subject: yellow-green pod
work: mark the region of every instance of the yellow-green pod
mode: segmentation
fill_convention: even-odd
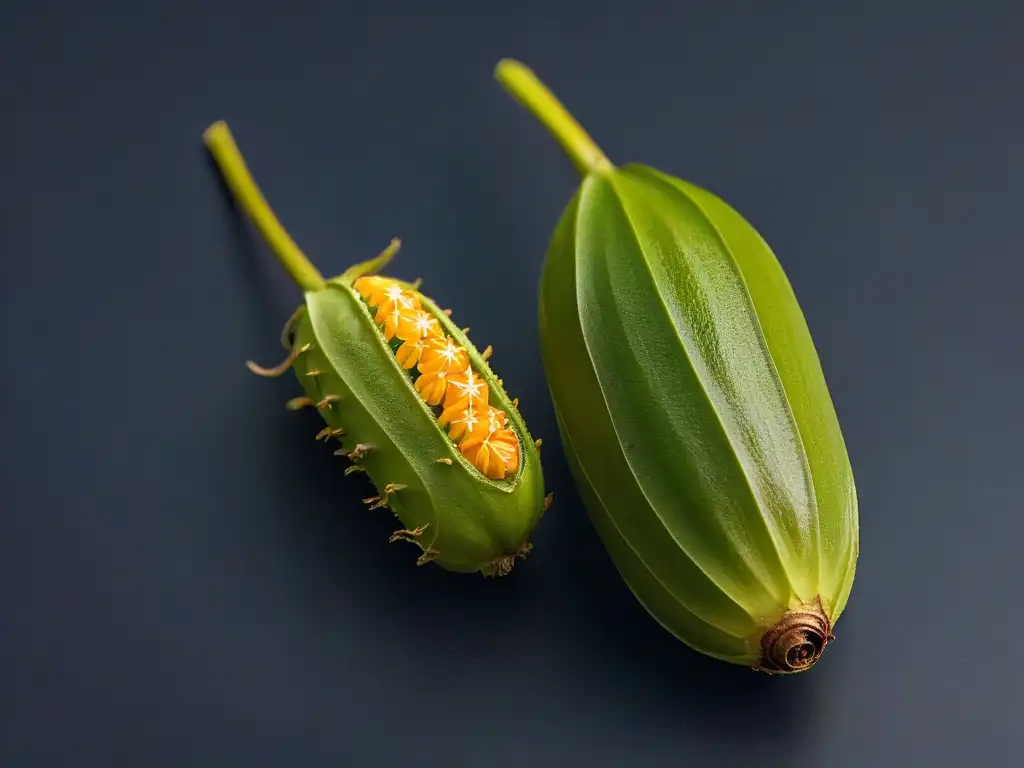
[[[543,360],[563,442],[578,488],[602,541],[631,590],[653,616],[686,644],[712,657],[774,673],[792,673],[812,668],[831,639],[853,584],[859,548],[858,510],[853,475],[837,417],[804,316],[777,258],[754,228],[720,198],[690,183],[642,165],[615,166],[531,71],[515,61],[502,61],[495,76],[550,130],[570,156],[583,179],[555,231],[545,259],[540,297],[540,331]]]
[[[303,292],[305,300],[287,324],[282,340],[289,353],[283,364],[269,370],[249,362],[250,369],[262,375],[280,375],[292,369],[305,393],[286,404],[292,409],[307,407],[318,410],[325,425],[314,437],[336,447],[335,453],[346,463],[345,474],[364,473],[376,490],[363,499],[370,508],[389,508],[402,524],[389,540],[409,542],[418,548],[417,564],[434,563],[454,572],[479,572],[487,576],[505,575],[531,548],[529,536],[551,499],[544,496],[538,441],[533,441],[517,407],[489,366],[490,348],[479,352],[448,315],[414,285],[380,274],[399,248],[397,239],[376,258],[354,265],[337,277],[325,280],[279,224],[253,180],[226,124],[218,121],[205,131],[204,140],[234,195]]]

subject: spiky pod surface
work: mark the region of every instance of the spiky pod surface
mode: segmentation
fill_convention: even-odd
[[[288,401],[289,409],[316,408],[326,425],[315,436],[336,448],[335,453],[349,462],[345,474],[364,473],[376,492],[363,499],[373,509],[390,509],[402,524],[389,540],[408,542],[418,548],[417,564],[434,563],[448,570],[503,576],[531,550],[530,535],[552,498],[545,494],[539,442],[532,439],[517,406],[487,363],[492,348],[479,352],[466,335],[418,286],[379,274],[400,248],[397,239],[373,259],[355,264],[339,276],[327,280],[291,239],[266,202],[223,120],[205,130],[204,139],[237,203],[264,237],[276,257],[303,291],[305,301],[288,322],[281,340],[290,353],[284,362],[269,370],[249,361],[249,368],[262,376],[280,376],[293,369],[305,394]]]
[[[391,539],[410,542],[420,549],[417,563],[433,562],[451,571],[503,575],[531,549],[528,538],[546,506],[538,449],[518,411],[484,357],[438,305],[410,285],[378,275],[329,281],[323,290],[307,293],[305,306],[296,314],[291,335],[295,373],[306,394],[305,404],[318,408],[327,427],[316,436],[339,446],[335,453],[352,463],[346,471],[364,473],[376,490],[364,500],[371,508],[389,508],[404,525]]]

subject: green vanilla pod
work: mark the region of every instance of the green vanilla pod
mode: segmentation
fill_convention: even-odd
[[[569,465],[592,522],[624,581],[651,616],[688,646],[712,657],[777,675],[810,670],[829,643],[852,589],[859,550],[858,507],[853,474],[835,410],[807,324],[779,261],[757,231],[725,202],[702,188],[641,164],[613,165],[586,132],[530,69],[515,61],[502,60],[495,78],[557,138],[583,179],[549,241],[541,278],[539,316],[543,363]]]
[[[203,138],[234,197],[302,291],[305,300],[286,324],[281,341],[289,353],[281,365],[268,369],[248,361],[249,369],[262,376],[278,376],[293,370],[304,393],[285,404],[292,410],[308,407],[318,411],[325,426],[314,437],[338,448],[333,452],[347,462],[345,474],[364,473],[376,491],[362,500],[372,509],[389,508],[402,524],[388,539],[416,546],[418,566],[431,562],[453,572],[503,576],[532,549],[529,536],[552,499],[545,495],[538,440],[534,442],[513,400],[487,362],[493,350],[478,351],[461,328],[415,285],[379,274],[400,247],[396,239],[375,258],[354,265],[337,277],[325,279],[283,229],[256,185],[226,123],[219,121],[208,127]]]

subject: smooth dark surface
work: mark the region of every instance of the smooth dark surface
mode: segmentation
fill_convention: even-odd
[[[1021,587],[1024,277],[1024,57],[1022,17],[974,3],[966,14],[742,13],[740,6],[630,3],[615,16],[596,3],[586,14],[470,11],[441,3],[408,16],[397,3],[321,12],[254,0],[231,12],[176,4],[13,3],[0,9],[0,200],[3,216],[0,300],[3,340],[0,566],[0,765],[75,765],[594,766],[743,765],[1014,765],[1022,742]],[[500,56],[520,57],[555,89],[616,162],[642,161],[715,190],[746,215],[779,253],[807,314],[847,437],[860,491],[862,543],[857,582],[834,643],[812,673],[776,680],[692,654],[650,620],[615,575],[574,492],[561,454],[536,342],[535,291],[546,240],[578,180],[552,140],[491,78]],[[394,520],[358,502],[366,481],[344,477],[331,450],[313,441],[317,416],[283,410],[297,383],[252,377],[242,361],[277,362],[279,329],[300,298],[284,273],[236,216],[201,145],[202,129],[219,117],[228,120],[253,171],[287,228],[326,272],[336,272],[403,237],[394,272],[415,279],[496,354],[493,362],[539,437],[555,505],[536,531],[536,552],[507,579],[495,582],[415,566],[412,548],[386,544]]]

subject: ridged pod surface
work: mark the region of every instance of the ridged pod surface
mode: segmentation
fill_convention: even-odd
[[[828,644],[851,591],[859,550],[858,508],[853,475],[837,417],[804,316],[778,260],[760,235],[730,206],[706,190],[641,164],[614,167],[581,127],[527,67],[507,59],[496,68],[497,79],[552,132],[584,177],[555,230],[544,262],[539,313],[543,360],[563,444],[577,485],[593,524],[625,582],[652,616],[687,645],[710,656],[775,674],[811,669]]]
[[[287,324],[281,340],[290,353],[282,364],[269,370],[250,362],[250,370],[271,377],[293,371],[305,394],[288,401],[289,409],[316,408],[325,423],[315,439],[336,444],[335,454],[350,462],[344,474],[365,473],[377,491],[363,500],[371,509],[388,508],[402,523],[389,539],[411,543],[419,549],[417,564],[434,563],[450,571],[503,576],[532,549],[528,538],[551,499],[544,496],[538,441],[533,441],[517,407],[489,366],[490,347],[480,353],[451,318],[415,285],[379,274],[400,247],[397,240],[374,259],[354,265],[337,277],[325,280],[285,233],[254,183],[225,123],[217,122],[203,135],[231,190],[303,291],[305,300]]]

